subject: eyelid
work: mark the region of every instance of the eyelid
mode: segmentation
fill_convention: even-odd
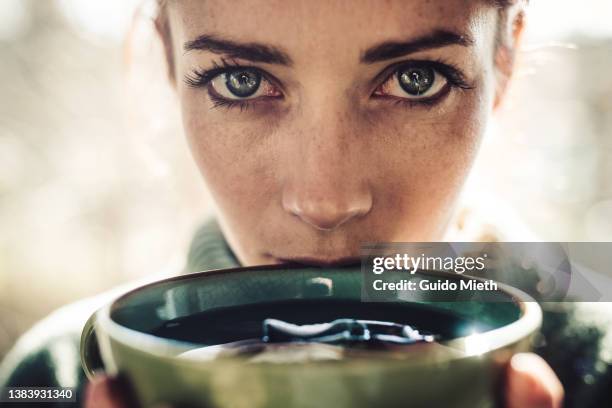
[[[467,80],[465,76],[461,70],[451,64],[438,60],[405,60],[392,64],[381,71],[373,80],[374,85],[374,90],[386,82],[402,68],[418,66],[426,66],[436,71],[442,75],[448,80],[450,84],[463,89],[472,89],[473,87]]]
[[[285,90],[282,84],[275,76],[264,70],[258,67],[247,64],[241,64],[233,61],[229,62],[225,59],[221,59],[221,65],[213,61],[213,68],[206,69],[202,68],[193,69],[190,73],[185,76],[184,81],[189,87],[196,88],[204,87],[210,84],[211,81],[219,75],[238,69],[249,69],[255,71],[262,76],[263,79],[269,82],[280,90],[284,94]]]

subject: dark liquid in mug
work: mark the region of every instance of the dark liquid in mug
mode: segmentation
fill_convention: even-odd
[[[412,303],[387,302],[383,303],[367,303],[356,300],[330,299],[292,299],[286,300],[219,308],[167,321],[152,333],[157,336],[207,345],[215,345],[249,339],[261,338],[263,334],[262,323],[267,318],[273,318],[300,325],[330,322],[342,318],[383,321],[409,325],[424,334],[434,334],[438,340],[446,340],[470,334],[475,330],[481,332],[490,328],[462,318],[451,313],[429,308]]]

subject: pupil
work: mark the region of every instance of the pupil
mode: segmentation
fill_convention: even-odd
[[[429,90],[433,84],[434,76],[434,71],[430,68],[425,67],[421,68],[411,68],[398,72],[398,78],[401,88],[409,94],[417,96],[422,94]]]
[[[239,97],[247,97],[252,95],[256,92],[260,85],[261,77],[257,72],[242,70],[232,72],[226,75],[226,85],[231,93]]]

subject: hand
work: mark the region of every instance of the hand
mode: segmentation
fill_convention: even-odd
[[[521,353],[513,356],[508,367],[505,400],[507,408],[561,408],[564,394],[563,388],[559,380],[548,364],[538,355],[531,353]]]
[[[113,378],[102,375],[98,375],[87,385],[85,399],[85,408],[135,408],[139,407],[131,391],[121,379]],[[171,408],[165,405],[159,405],[154,408]]]
[[[120,393],[116,389],[120,384],[108,377],[102,375],[98,375],[91,380],[87,385],[85,396],[85,408],[127,408],[127,406],[121,398]]]
[[[505,400],[508,408],[561,408],[564,392],[561,384],[553,371],[541,357],[531,353],[524,353],[513,356],[508,367],[508,371]],[[91,381],[86,390],[85,408],[131,408],[136,407],[129,391],[121,381],[103,376],[98,376]]]

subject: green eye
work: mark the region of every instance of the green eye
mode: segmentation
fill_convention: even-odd
[[[242,98],[252,96],[259,88],[261,81],[261,75],[257,72],[253,70],[248,70],[242,69],[224,74],[225,84],[228,90],[234,95]]]
[[[435,78],[435,74],[434,70],[428,67],[411,67],[397,72],[398,81],[402,89],[407,93],[414,96],[418,96],[427,92],[433,85]]]

